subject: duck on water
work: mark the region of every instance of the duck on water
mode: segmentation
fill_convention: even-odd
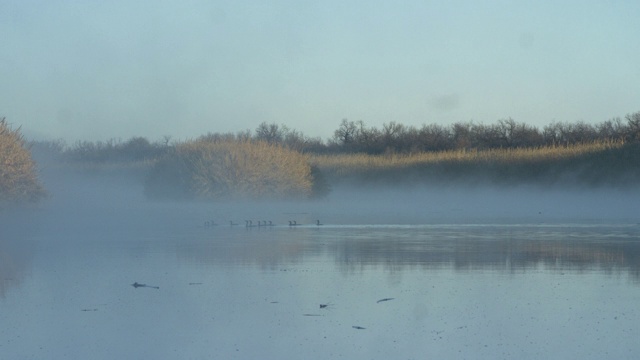
[[[289,226],[300,226],[304,224],[298,224],[294,219],[293,221],[289,221]],[[316,225],[318,226],[320,226],[325,225],[319,221],[321,220],[316,220]]]
[[[133,282],[135,283],[131,284],[134,288],[145,287],[150,288],[159,289],[159,286],[153,286],[145,284],[140,284],[142,283]]]

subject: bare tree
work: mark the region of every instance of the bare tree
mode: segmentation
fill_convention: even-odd
[[[385,151],[396,150],[400,150],[401,141],[397,141],[402,138],[405,133],[405,126],[401,124],[391,121],[393,122],[383,124],[382,135],[382,139],[385,147]]]
[[[453,123],[452,128],[454,147],[459,149],[463,149],[470,148],[472,145],[471,131],[472,123],[470,122],[464,123],[458,122],[454,124]]]
[[[628,139],[631,141],[636,141],[640,140],[640,111],[632,114],[627,114],[625,117],[628,123]]]
[[[258,140],[265,141],[269,143],[282,143],[287,131],[286,127],[283,126],[282,128],[278,125],[274,123],[270,124],[264,122],[259,125],[257,129],[255,130],[256,134],[255,138]]]
[[[341,145],[345,146],[353,144],[357,136],[358,132],[358,126],[352,121],[348,121],[347,119],[343,119],[338,129],[334,133],[334,139]]]
[[[597,125],[596,126],[597,134],[598,138],[602,139],[611,140],[624,140],[628,129],[626,125],[622,121],[620,117],[615,118],[611,119]]]
[[[419,135],[421,140],[423,144],[423,150],[430,151],[436,151],[447,150],[452,148],[452,133],[449,128],[436,124],[432,124],[428,125],[423,125],[419,131]]]

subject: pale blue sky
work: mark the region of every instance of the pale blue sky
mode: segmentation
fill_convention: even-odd
[[[310,136],[330,137],[342,119],[359,120],[376,127],[393,120],[407,125],[469,121],[492,123],[507,116],[539,127],[555,121],[596,123],[640,110],[640,1],[328,1],[49,1],[7,0],[0,2],[0,114],[29,137],[98,140],[144,136],[156,141],[169,134],[175,139],[193,138],[208,132],[233,132],[254,128],[263,121],[288,125]]]

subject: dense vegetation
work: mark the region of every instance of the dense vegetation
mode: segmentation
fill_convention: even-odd
[[[152,162],[158,159],[168,152],[170,148],[169,143],[169,139],[167,136],[163,142],[158,142],[152,143],[144,137],[133,137],[125,141],[117,139],[111,139],[107,141],[99,141],[95,142],[87,141],[79,141],[68,147],[62,140],[45,142],[37,142],[33,144],[34,150],[40,153],[45,153],[56,156],[59,160],[63,160],[70,163],[98,164],[115,163],[137,163]]]
[[[153,197],[166,197],[212,199],[230,199],[249,198],[253,199],[276,198],[306,198],[312,195],[314,188],[313,173],[306,157],[296,151],[262,141],[246,140],[222,140],[200,139],[200,140],[181,143],[154,165],[146,181],[146,192]]]
[[[315,155],[311,157],[312,164],[318,166],[331,183],[377,184],[394,185],[421,183],[435,185],[475,185],[479,184],[508,185],[530,184],[543,186],[558,185],[573,187],[588,186],[638,186],[640,182],[640,143],[597,142],[567,146],[549,146],[534,148],[471,150],[456,150],[407,154],[387,154],[379,155],[355,154]]]
[[[381,129],[366,126],[362,121],[355,122],[343,120],[328,146],[334,152],[349,153],[360,152],[370,154],[427,152],[457,150],[461,149],[532,148],[547,146],[566,146],[603,141],[627,142],[640,140],[640,112],[625,116],[626,122],[618,117],[595,125],[580,122],[574,123],[554,122],[540,129],[511,119],[501,120],[494,124],[487,125],[470,122],[460,122],[447,126],[435,124],[425,125],[419,128],[392,122],[383,125]]]
[[[30,202],[39,200],[45,196],[46,194],[38,179],[36,168],[30,152],[26,145],[25,141],[20,133],[19,129],[12,129],[7,122],[5,118],[0,118],[0,203],[15,202]]]
[[[193,141],[171,142],[168,136],[154,143],[140,136],[125,141],[81,142],[68,146],[61,142],[37,143],[34,148],[57,154],[64,163],[86,168],[111,166],[141,169],[147,174],[146,187],[148,195],[155,197],[161,196],[214,199],[229,197],[296,197],[327,193],[328,183],[355,182],[395,184],[405,182],[457,184],[486,183],[505,185],[526,183],[539,184],[637,186],[640,181],[640,111],[621,118],[614,118],[598,124],[555,122],[539,128],[509,119],[500,120],[493,124],[462,122],[446,125],[430,124],[417,127],[391,122],[377,128],[368,126],[363,122],[342,120],[331,139],[312,138],[283,125],[262,123],[253,131],[247,130],[236,133],[209,133]]]
[[[303,153],[318,154],[347,154],[360,153],[373,155],[386,154],[405,154],[459,150],[514,149],[522,148],[563,147],[597,142],[612,143],[640,142],[640,112],[626,115],[624,120],[618,117],[594,125],[583,122],[570,123],[566,122],[552,122],[541,129],[510,119],[500,120],[493,124],[488,124],[469,122],[459,122],[451,125],[425,124],[419,128],[394,122],[383,124],[382,128],[368,126],[362,121],[355,121],[342,120],[331,139],[324,141],[319,138],[309,137],[284,125],[261,123],[253,132],[247,130],[236,133],[209,133],[202,136],[197,140],[210,141],[243,141],[252,140],[275,144]],[[162,141],[152,142],[142,137],[134,137],[126,141],[114,140],[93,142],[81,141],[69,146],[60,141],[51,143],[39,143],[35,145],[59,152],[67,161],[100,163],[111,162],[154,161],[161,157],[173,147],[168,135]]]

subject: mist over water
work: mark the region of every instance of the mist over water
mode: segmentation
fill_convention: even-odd
[[[126,233],[126,231],[187,226],[202,226],[206,220],[226,225],[232,222],[245,226],[245,220],[270,221],[275,224],[286,225],[291,219],[303,224],[315,223],[317,219],[328,224],[385,225],[526,223],[531,224],[560,223],[623,223],[636,224],[640,221],[637,205],[640,201],[640,189],[595,188],[589,189],[552,188],[546,189],[530,186],[497,187],[489,185],[467,186],[443,186],[417,185],[396,187],[368,185],[363,186],[347,185],[334,186],[326,198],[306,201],[227,201],[217,202],[157,201],[147,199],[144,194],[143,175],[128,172],[88,170],[84,171],[72,171],[68,169],[45,168],[42,174],[44,185],[52,194],[45,203],[27,211],[21,220],[33,225],[61,229],[83,229],[92,233]],[[12,215],[6,210],[4,216]]]
[[[418,186],[399,188],[364,186],[336,186],[326,198],[311,201],[209,202],[152,201],[145,198],[141,178],[116,172],[87,171],[71,173],[66,169],[45,168],[42,179],[52,195],[42,206],[1,213],[0,270],[0,353],[12,358],[320,358],[568,358],[632,358],[640,352],[637,301],[640,296],[640,228],[637,209],[639,191],[607,189],[578,190],[480,186],[467,188]],[[276,226],[256,226],[258,221],[270,221]],[[133,282],[150,286],[135,288]]]

